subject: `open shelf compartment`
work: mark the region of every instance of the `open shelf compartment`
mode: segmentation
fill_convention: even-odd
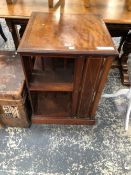
[[[32,116],[32,123],[43,124],[70,124],[75,125],[79,124],[84,125],[91,124],[91,125],[95,124],[95,120],[93,118],[92,120],[88,118],[80,118],[71,115],[71,100],[72,98],[71,93],[63,92],[59,93],[57,92],[31,92],[33,100],[32,99],[33,104],[34,112]]]
[[[36,59],[32,72],[29,84],[29,87],[30,91],[57,91],[72,92],[73,90],[73,81],[74,67],[73,62],[69,61],[68,66],[65,67],[63,62],[61,62],[65,59],[61,60],[59,58],[59,62],[57,59],[53,59],[47,58],[48,59],[43,58],[45,59]],[[45,63],[42,63],[43,62]]]
[[[68,117],[70,115],[71,111],[71,93],[61,92],[31,92],[31,95],[33,104],[34,112],[33,116],[38,117]]]

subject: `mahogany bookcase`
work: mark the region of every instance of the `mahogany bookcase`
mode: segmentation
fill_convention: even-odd
[[[110,35],[103,21],[98,17],[91,15],[80,15],[74,14],[70,15],[34,12],[32,14],[23,37],[18,48],[18,53],[20,54],[30,99],[32,110],[32,123],[75,124],[95,124],[95,115],[98,104],[113,58],[118,55],[117,51],[115,48]]]

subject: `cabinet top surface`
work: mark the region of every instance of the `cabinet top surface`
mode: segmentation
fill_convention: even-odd
[[[25,32],[18,49],[18,52],[27,53],[56,53],[81,54],[106,54],[110,55],[115,54],[117,53],[111,38],[105,25],[103,21],[99,18],[93,15],[66,15],[60,14],[44,13],[34,12],[32,14]]]

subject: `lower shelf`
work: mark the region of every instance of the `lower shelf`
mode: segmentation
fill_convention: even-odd
[[[68,117],[70,115],[71,111],[71,93],[49,92],[40,92],[35,94],[34,95],[33,103],[34,109],[34,114],[37,116],[41,116],[50,117],[54,116],[61,117]]]
[[[63,124],[80,125],[91,125],[95,124],[95,119],[84,118],[72,117],[71,114],[71,93],[61,92],[41,92],[37,93],[33,92],[35,93],[31,95],[34,96],[33,104],[34,106],[34,113],[32,116],[32,123],[43,124]]]

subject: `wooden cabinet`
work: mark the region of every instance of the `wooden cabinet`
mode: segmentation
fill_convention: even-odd
[[[111,65],[113,59],[117,54],[117,53],[108,31],[103,21],[97,17],[92,15],[66,15],[62,14],[40,13],[34,12],[32,14],[23,37],[20,43],[18,50],[21,56],[22,63],[31,103],[33,112],[32,117],[32,123],[79,124],[95,124],[95,115],[99,100]]]

